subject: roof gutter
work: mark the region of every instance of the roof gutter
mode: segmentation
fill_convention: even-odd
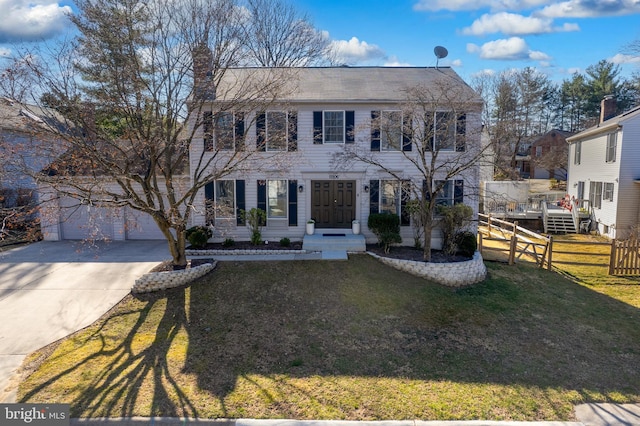
[[[575,142],[596,136],[601,134],[608,133],[615,130],[616,131],[621,129],[622,125],[617,121],[610,124],[605,125],[592,128],[567,138],[566,141],[567,143],[571,143]]]

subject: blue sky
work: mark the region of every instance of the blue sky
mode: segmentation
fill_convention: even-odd
[[[513,68],[535,67],[557,82],[570,77],[573,72],[581,72],[604,58],[620,65],[625,76],[640,70],[640,53],[631,54],[626,47],[634,41],[640,42],[640,0],[290,0],[300,11],[306,13],[313,24],[326,34],[339,51],[341,61],[349,65],[422,66],[436,66],[434,47],[440,45],[448,49],[449,55],[438,62],[442,66],[451,66],[467,81],[481,72],[497,72]],[[15,43],[26,40],[33,42],[58,36],[68,27],[64,14],[73,10],[71,1],[39,0],[0,0],[0,56],[11,56]]]

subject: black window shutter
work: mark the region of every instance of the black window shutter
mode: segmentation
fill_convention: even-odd
[[[203,114],[203,130],[204,138],[203,136],[204,142],[204,151],[214,151],[213,142],[213,115],[212,111],[205,111]]]
[[[371,111],[371,151],[380,151],[381,149],[380,124],[379,120],[380,116],[380,111]]]
[[[214,197],[214,182],[210,182],[205,185],[204,189],[205,191],[205,220],[207,224],[214,225],[215,223],[215,218],[213,213]]]
[[[234,131],[235,133],[235,147],[236,151],[244,151],[244,133],[245,129],[244,114],[243,112],[239,112],[235,114],[235,118],[236,118]]]
[[[345,139],[345,143],[355,143],[355,111],[345,111],[345,128],[346,132]]]
[[[266,151],[266,133],[265,135],[266,127],[266,116],[265,112],[258,112],[256,118],[256,147],[258,151]]]
[[[297,190],[297,180],[289,180],[288,185],[288,193],[289,199],[288,204],[289,226],[297,226],[297,199],[298,195]]]
[[[423,198],[425,202],[430,202],[431,200],[431,192],[428,187],[427,182],[427,180],[423,180]]]
[[[297,111],[290,111],[288,114],[289,131],[288,134],[288,151],[297,151]]]
[[[323,111],[313,111],[313,144],[323,144]]]
[[[457,152],[464,152],[466,149],[466,114],[459,114],[456,125],[456,144],[455,148]]]
[[[413,132],[412,125],[412,116],[403,116],[402,131],[402,137],[403,141],[402,150],[406,152],[412,151],[412,136]]]
[[[375,214],[379,213],[379,180],[370,180],[370,214]]]
[[[454,204],[458,204],[463,203],[464,195],[464,181],[462,180],[455,180],[454,185]]]
[[[244,225],[245,223],[242,217],[242,211],[246,210],[245,191],[245,180],[235,180],[236,188],[236,211],[237,225]]]
[[[405,180],[401,182],[401,208],[400,221],[401,226],[410,226],[410,214],[407,208],[407,204],[410,199],[410,181]]]
[[[257,180],[257,208],[263,210],[266,215],[267,209],[267,201],[266,180]],[[267,223],[261,223],[260,225],[264,226]]]

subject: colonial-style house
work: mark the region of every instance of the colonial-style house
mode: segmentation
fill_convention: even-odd
[[[567,146],[566,139],[573,133],[557,129],[552,129],[539,137],[531,144],[530,153],[531,162],[530,169],[530,179],[548,179],[552,178],[564,181],[567,175]]]
[[[626,238],[633,233],[637,233],[640,222],[640,106],[611,118],[609,111],[615,111],[615,99],[607,98],[602,102],[600,122],[595,126],[568,138],[569,148],[569,157],[567,186],[569,196],[578,200],[578,205],[589,212],[591,217],[590,228],[612,238]]]
[[[458,119],[450,130],[432,137],[433,149],[427,156],[437,155],[437,164],[454,163],[481,144],[481,99],[451,68],[395,67],[324,67],[296,69],[289,78],[293,87],[264,110],[221,110],[228,105],[227,99],[240,82],[278,71],[271,69],[241,69],[229,72],[216,88],[216,96],[204,110],[201,138],[191,145],[191,170],[211,155],[220,155],[220,149],[230,150],[256,149],[257,165],[277,155],[280,166],[266,167],[256,166],[256,170],[233,173],[206,186],[196,211],[203,212],[195,217],[196,224],[213,226],[215,239],[233,238],[237,240],[249,240],[249,232],[239,214],[254,207],[265,210],[267,217],[262,233],[264,240],[277,240],[283,237],[299,240],[304,236],[306,221],[315,220],[315,232],[327,234],[352,231],[352,221],[357,220],[367,241],[376,241],[366,226],[370,213],[391,212],[401,216],[401,234],[405,245],[413,245],[412,220],[407,209],[410,196],[403,188],[403,182],[410,181],[417,185],[424,186],[424,176],[419,169],[422,160],[413,140],[419,120],[408,107],[421,100],[410,98],[415,88],[425,88],[439,100],[427,114],[433,114],[436,122],[457,104]],[[437,202],[451,204],[463,201],[477,211],[480,163],[470,166],[459,176],[449,176]],[[358,151],[362,157],[373,155],[384,167],[379,167],[364,161],[353,161],[346,165],[336,161],[345,150]],[[378,124],[381,117],[392,123],[393,132],[382,132]],[[432,240],[434,248],[440,243],[440,234],[435,232]]]

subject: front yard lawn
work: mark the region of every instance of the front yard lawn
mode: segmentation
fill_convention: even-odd
[[[366,255],[351,255],[348,262],[320,261],[258,263],[220,262],[216,271],[188,287],[137,298],[129,296],[96,324],[28,358],[35,370],[19,387],[19,402],[71,403],[71,417],[165,416],[377,420],[422,419],[571,420],[573,405],[584,402],[640,402],[640,309],[570,281],[558,274],[526,265],[510,266],[488,262],[489,279],[471,288],[455,291],[394,270]]]

